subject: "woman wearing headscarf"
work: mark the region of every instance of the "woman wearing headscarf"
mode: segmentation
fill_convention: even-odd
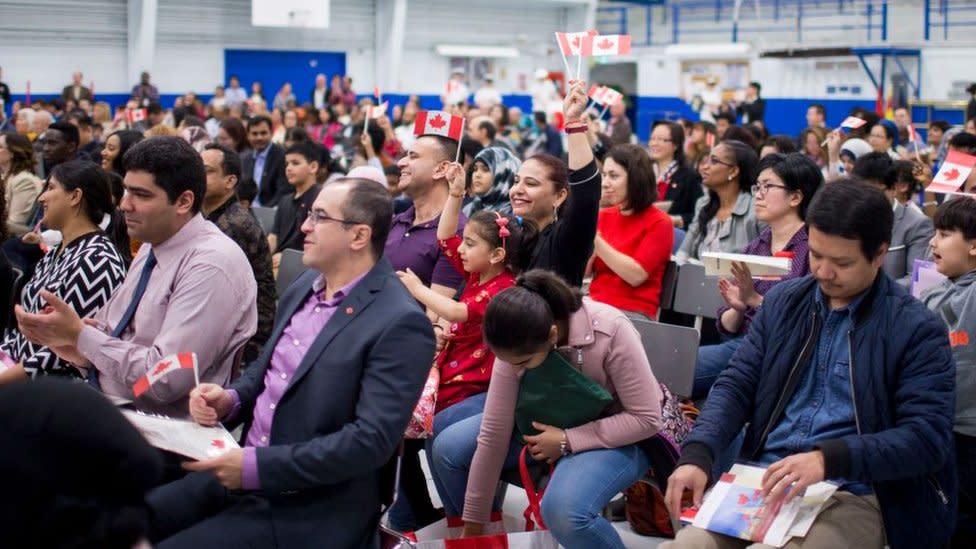
[[[509,197],[509,192],[514,182],[515,177],[521,166],[520,160],[508,149],[501,147],[488,147],[477,154],[471,168],[469,189],[472,198],[463,208],[464,214],[468,217],[481,210],[497,211],[501,213],[512,213],[512,208]]]
[[[850,175],[855,161],[859,157],[872,152],[872,146],[865,140],[858,138],[852,138],[845,140],[842,133],[836,130],[827,135],[828,159],[828,173],[825,179],[829,181]]]

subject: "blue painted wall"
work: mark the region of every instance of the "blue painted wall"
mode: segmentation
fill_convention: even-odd
[[[327,52],[264,50],[245,50],[225,49],[224,54],[224,75],[237,75],[244,86],[250,86],[250,82],[259,81],[263,84],[265,98],[270,102],[283,83],[291,82],[298,105],[310,100],[310,94],[316,75],[321,73],[330,78],[334,74],[346,75],[346,54],[342,52]]]

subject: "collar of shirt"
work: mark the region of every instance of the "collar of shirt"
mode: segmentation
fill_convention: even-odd
[[[263,151],[259,151],[255,150],[254,153],[255,160],[260,159],[266,159],[271,148],[274,144],[269,144]]]
[[[415,225],[416,213],[415,206],[410,206],[409,208],[394,218],[393,223],[405,225],[411,230],[417,228],[421,228],[425,229],[430,228],[436,228],[439,222],[440,214],[436,217],[420,225]]]
[[[799,242],[808,240],[808,238],[806,225],[804,224],[792,235],[790,239],[784,247],[782,251],[789,251],[797,247]],[[772,255],[772,229],[768,227],[762,231],[758,237],[759,242],[763,245],[765,249],[769,250],[769,255]]]
[[[349,295],[356,286],[370,272],[367,271],[354,278],[348,283],[336,291],[330,299],[323,299],[326,282],[324,275],[318,278],[314,281],[312,286],[313,298],[319,301],[323,306],[330,307],[336,307],[345,297]]]
[[[230,206],[234,202],[239,199],[234,195],[233,195],[217,208],[210,213],[206,218],[209,221],[215,221],[221,217]]]
[[[824,318],[835,312],[838,313],[847,313],[853,317],[858,311],[871,287],[870,286],[862,292],[846,306],[840,309],[833,310],[829,308],[824,295],[818,283],[815,292],[815,299],[818,311]]]
[[[181,256],[185,247],[196,240],[196,238],[205,231],[208,223],[204,218],[201,212],[193,216],[183,227],[167,240],[157,245],[150,246],[156,258],[158,267],[162,267],[170,259],[175,259]]]

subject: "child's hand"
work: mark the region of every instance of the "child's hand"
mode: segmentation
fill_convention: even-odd
[[[458,198],[463,198],[466,192],[466,176],[465,171],[462,165],[458,163],[451,163],[446,170],[446,177],[449,183],[449,192],[451,196]]]
[[[413,294],[416,295],[416,290],[423,286],[423,282],[419,278],[409,267],[406,271],[397,271],[397,275],[406,288]]]

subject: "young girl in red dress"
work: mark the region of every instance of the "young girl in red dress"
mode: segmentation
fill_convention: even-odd
[[[458,302],[437,293],[424,285],[409,269],[398,274],[412,295],[442,318],[434,330],[443,329],[446,342],[436,359],[440,377],[434,422],[434,436],[448,425],[482,411],[495,358],[482,339],[482,319],[489,302],[499,292],[514,285],[516,275],[528,261],[538,232],[533,222],[492,211],[479,211],[467,220],[462,237],[455,235],[466,191],[464,169],[458,164],[452,164],[448,171],[449,195],[442,212],[437,234],[441,248],[452,265],[467,278]]]

